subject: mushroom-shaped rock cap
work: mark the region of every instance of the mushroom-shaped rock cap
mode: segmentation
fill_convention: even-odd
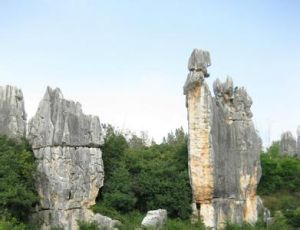
[[[194,49],[189,59],[188,64],[188,69],[191,71],[202,71],[206,73],[207,71],[206,72],[207,67],[211,65],[210,55],[208,51],[206,51],[199,49]]]

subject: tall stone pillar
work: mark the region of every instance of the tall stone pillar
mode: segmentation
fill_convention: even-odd
[[[300,157],[300,126],[298,126],[297,131],[297,156]]]
[[[296,140],[294,136],[290,131],[285,131],[287,132],[282,133],[280,143],[280,154],[284,156],[295,156],[297,153],[297,144]]]
[[[234,87],[231,79],[227,79],[224,84],[218,80],[214,82],[214,91],[215,97],[212,97],[208,86],[204,79],[210,75],[207,72],[207,67],[211,65],[209,52],[195,49],[190,57],[188,65],[189,73],[184,88],[184,93],[186,96],[186,103],[188,114],[189,142],[188,146],[189,150],[189,168],[190,182],[192,187],[194,203],[194,219],[201,219],[206,226],[214,229],[221,228],[227,220],[236,223],[248,222],[254,224],[257,220],[257,201],[256,190],[261,174],[261,169],[259,156],[261,148],[261,141],[256,132],[252,120],[252,114],[250,110],[252,103],[251,99],[244,88]]]
[[[94,215],[90,208],[95,202],[99,189],[103,186],[104,174],[102,155],[100,148],[102,141],[102,135],[99,118],[95,116],[87,115],[83,114],[80,103],[64,99],[60,89],[52,89],[48,87],[35,115],[31,120],[29,124],[29,139],[38,163],[37,170],[36,186],[40,199],[40,203],[33,217],[33,221],[41,223],[41,229],[46,230],[58,227],[68,230],[74,230],[78,229],[77,221],[95,221],[104,229],[113,229],[119,222],[98,214]]]
[[[23,94],[21,90],[15,87],[6,85],[8,86],[0,86],[0,134],[5,135],[11,138],[18,139],[25,136],[26,130],[26,115],[24,105],[24,101]]]

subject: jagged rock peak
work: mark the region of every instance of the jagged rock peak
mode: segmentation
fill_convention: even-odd
[[[217,105],[223,106],[225,113],[227,113],[229,120],[238,120],[251,119],[253,115],[251,111],[251,107],[253,102],[251,98],[244,87],[234,87],[233,81],[231,77],[227,77],[226,81],[223,83],[218,79],[214,81],[213,86],[213,90],[215,97]]]
[[[23,94],[21,90],[17,88],[12,86],[7,85],[5,86],[0,86],[0,134],[6,135],[12,138],[19,138],[25,136],[26,132],[26,114],[24,105],[24,101]]]
[[[98,146],[103,142],[99,118],[96,116],[87,115],[83,114],[80,103],[64,99],[60,89],[58,88],[53,90],[48,86],[45,95],[40,103],[36,114],[29,123],[29,138],[32,144],[33,148],[39,148],[49,146],[55,146],[59,145],[64,146],[76,146],[93,147]]]
[[[280,151],[281,155],[293,156],[297,154],[297,145],[296,140],[292,133],[289,131],[282,133],[280,143]]]

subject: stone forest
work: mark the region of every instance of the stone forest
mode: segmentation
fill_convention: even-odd
[[[22,90],[12,86],[0,86],[0,213],[0,229],[41,229],[45,230],[58,229],[72,230],[83,229],[253,229],[300,229],[300,126],[297,132],[297,138],[289,131],[282,133],[281,140],[275,141],[266,151],[262,147],[262,142],[255,128],[251,113],[252,99],[244,87],[235,86],[231,78],[227,78],[224,83],[217,79],[213,82],[212,93],[206,81],[210,76],[208,67],[212,64],[209,52],[199,49],[194,49],[188,61],[188,74],[183,89],[186,101],[187,114],[188,134],[181,128],[169,133],[161,144],[147,144],[145,139],[134,134],[127,135],[108,124],[102,124],[98,116],[84,114],[80,103],[65,99],[60,89],[48,87],[33,117],[27,120]]]

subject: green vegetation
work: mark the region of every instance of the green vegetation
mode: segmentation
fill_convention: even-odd
[[[285,226],[285,229],[292,229],[300,227],[300,159],[295,157],[279,156],[279,142],[274,142],[272,146],[267,151],[262,153],[261,157],[262,171],[262,176],[260,184],[258,188],[258,193],[263,199],[265,206],[270,209],[272,216],[276,216],[276,226]]]
[[[170,217],[164,229],[201,229],[200,226],[192,225],[189,220],[191,212],[190,204],[192,199],[191,190],[189,183],[187,163],[188,159],[187,146],[187,137],[182,129],[178,129],[173,133],[169,133],[162,144],[149,143],[147,138],[134,135],[130,136],[116,130],[110,126],[106,126],[107,134],[105,138],[105,143],[102,149],[106,176],[104,186],[93,209],[95,211],[119,220],[123,223],[122,229],[131,229],[140,225],[141,221],[147,210],[162,208],[166,208]],[[273,225],[268,227],[268,229],[292,229],[299,226],[299,210],[300,204],[299,197],[300,179],[300,162],[298,158],[284,157],[279,156],[279,147],[278,143],[274,143],[267,151],[262,153],[261,157],[262,165],[262,178],[257,192],[262,196],[265,204],[271,211],[273,216],[275,216]],[[265,224],[261,221],[254,226],[247,224],[241,226],[228,223],[225,229],[266,229]]]
[[[0,230],[13,229],[17,230],[26,229],[25,223],[28,221],[28,214],[34,204],[38,201],[38,197],[35,191],[33,176],[36,170],[36,166],[32,152],[28,143],[24,139],[18,143],[4,136],[0,136]]]
[[[79,229],[82,230],[100,230],[100,229],[97,223],[95,222],[88,223],[80,221],[78,221]]]
[[[97,203],[92,210],[117,219],[124,223],[127,222],[127,218],[138,220],[137,227],[140,224],[143,214],[149,210],[161,208],[167,209],[168,213],[171,218],[179,218],[184,220],[188,219],[191,213],[191,205],[192,199],[191,188],[189,182],[187,160],[187,137],[182,128],[176,130],[175,133],[170,133],[161,145],[153,142],[149,145],[146,136],[140,137],[132,134],[129,139],[122,133],[110,126],[106,126],[107,134],[105,138],[105,143],[102,149],[105,168],[105,182]],[[139,218],[135,218],[132,213],[137,214]],[[132,219],[130,222],[132,229]]]
[[[201,223],[191,224],[189,219],[191,208],[192,197],[188,174],[188,168],[187,137],[182,128],[178,129],[173,133],[169,133],[161,144],[150,142],[145,134],[140,137],[133,135],[126,135],[110,126],[106,126],[105,142],[102,148],[105,167],[105,182],[93,210],[97,212],[119,220],[123,223],[120,230],[130,230],[140,226],[141,221],[148,210],[162,208],[167,209],[169,217],[165,226],[164,230],[205,229]],[[39,200],[34,188],[34,182],[33,178],[36,171],[36,165],[30,145],[24,140],[17,142],[0,135],[0,230],[25,230],[37,228],[27,225],[28,215],[33,205]],[[276,141],[268,150],[261,155],[262,171],[262,177],[257,193],[263,198],[265,206],[269,208],[274,218],[274,224],[267,228],[261,220],[254,227],[248,224],[238,225],[227,223],[225,229],[231,230],[240,229],[271,229],[297,229],[300,225],[300,158],[279,156],[279,145]],[[81,230],[94,230],[99,228],[95,223],[78,222]]]

